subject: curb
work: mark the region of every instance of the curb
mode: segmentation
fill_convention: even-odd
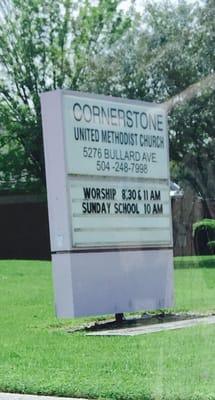
[[[88,336],[134,336],[138,335],[149,334],[164,331],[174,330],[187,328],[199,325],[208,325],[215,324],[215,314],[207,317],[202,317],[184,320],[171,322],[165,322],[143,326],[133,327],[127,328],[123,328],[108,330],[104,330],[91,332],[86,334]]]
[[[0,396],[0,400],[85,400],[87,399],[79,398],[64,397],[48,396],[33,395],[25,394],[7,393],[2,393],[1,391]]]

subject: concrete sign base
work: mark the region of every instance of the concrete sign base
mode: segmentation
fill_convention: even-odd
[[[162,249],[163,250],[133,251],[88,252],[80,254],[76,253],[52,254],[55,291],[55,302],[57,315],[64,317],[131,312],[145,309],[150,310],[170,307],[173,303],[172,294],[172,273],[173,269],[172,262],[172,250]]]

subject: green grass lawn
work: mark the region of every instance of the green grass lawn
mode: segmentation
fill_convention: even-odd
[[[49,394],[67,396],[125,400],[194,399],[215,399],[215,326],[200,326],[186,329],[133,337],[87,337],[82,333],[68,334],[64,328],[73,324],[81,324],[83,320],[64,321],[54,318],[50,263],[35,261],[0,261],[0,391]],[[176,305],[175,310],[202,312],[215,312],[215,268],[180,268],[175,270]]]
[[[175,309],[182,311],[188,311],[210,313],[215,312],[215,256],[194,256],[192,257],[177,257],[175,260]]]

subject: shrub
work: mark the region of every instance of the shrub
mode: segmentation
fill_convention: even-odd
[[[213,219],[203,219],[203,220],[196,222],[193,226],[193,232],[194,244],[195,252],[197,255],[201,255],[214,254],[214,249],[213,245],[209,245],[209,243],[214,242],[215,242],[215,220]]]
[[[211,241],[210,240],[207,244],[212,254],[215,254],[215,240]]]

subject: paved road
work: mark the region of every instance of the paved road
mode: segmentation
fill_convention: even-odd
[[[66,397],[62,397],[44,396],[40,396],[32,395],[20,394],[2,393],[0,393],[0,400],[78,400],[76,399]],[[84,399],[78,399],[79,400],[86,400]]]

